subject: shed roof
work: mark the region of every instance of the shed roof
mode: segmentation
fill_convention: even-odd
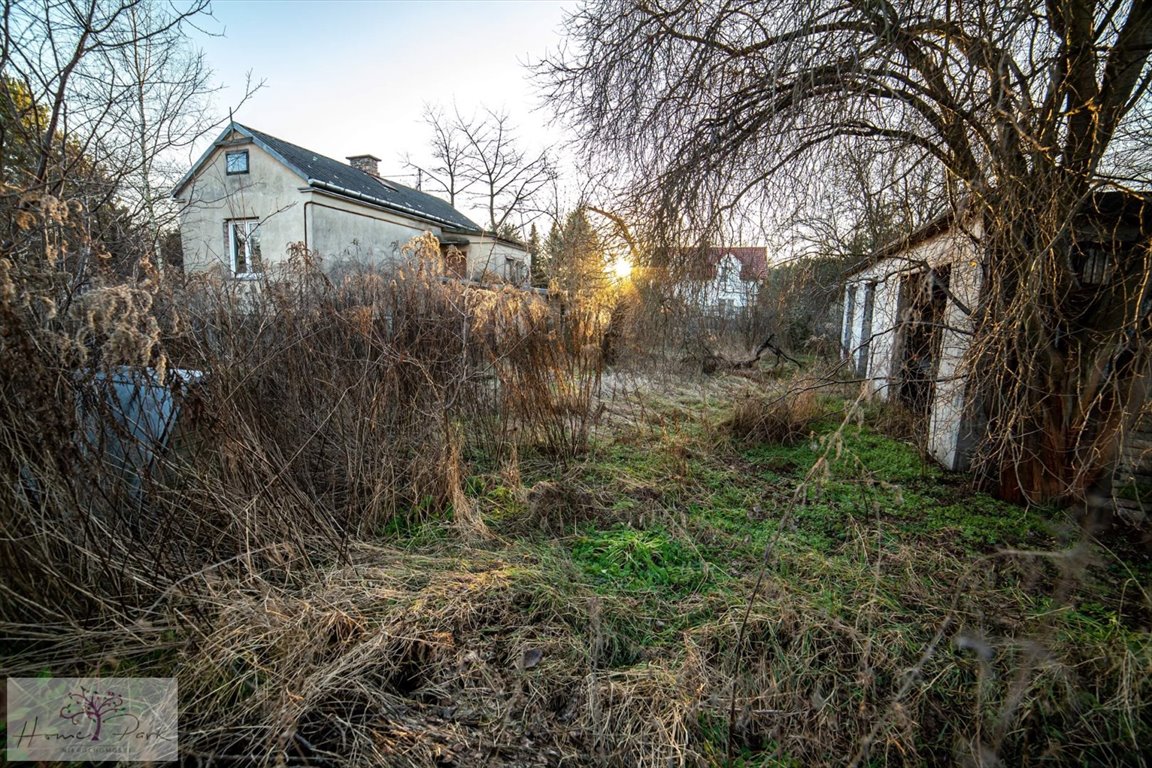
[[[949,211],[934,218],[919,228],[901,237],[891,240],[865,256],[862,261],[845,273],[845,279],[868,269],[884,259],[912,248],[950,229],[955,221],[955,212]]]
[[[1107,223],[1136,225],[1143,233],[1152,230],[1152,213],[1149,209],[1152,201],[1152,193],[1113,187],[1097,190],[1088,197],[1074,219],[1076,230],[1095,224]],[[873,266],[884,259],[912,248],[952,228],[958,216],[957,211],[948,211],[931,220],[921,227],[902,237],[892,240],[873,251],[859,264],[845,273],[845,278],[849,278]]]

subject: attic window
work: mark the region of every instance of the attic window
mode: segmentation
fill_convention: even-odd
[[[238,151],[231,151],[226,153],[226,171],[227,175],[237,175],[249,173],[249,155],[248,150],[240,150]]]

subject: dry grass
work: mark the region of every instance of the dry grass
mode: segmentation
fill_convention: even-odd
[[[1152,698],[1152,641],[1130,629],[1148,594],[1135,575],[1117,589],[1127,605],[1076,606],[1074,596],[1089,567],[1074,550],[970,553],[955,545],[956,530],[919,529],[911,541],[889,519],[914,520],[925,474],[887,443],[886,475],[874,475],[842,433],[834,455],[854,470],[845,478],[832,459],[808,489],[804,451],[830,410],[824,381],[767,382],[757,375],[660,384],[615,375],[602,390],[598,313],[557,315],[549,305],[511,290],[477,290],[446,282],[418,243],[413,269],[396,277],[353,273],[333,282],[303,253],[257,293],[205,279],[174,290],[154,283],[97,290],[68,304],[42,269],[1,260],[0,458],[11,492],[0,501],[1,627],[7,641],[6,672],[176,674],[182,690],[182,750],[189,759],[262,765],[699,766],[725,760],[730,693],[735,695],[734,748],[742,765],[1139,764]],[[91,372],[121,365],[204,369],[203,385],[181,397],[186,419],[174,448],[139,478],[108,462],[106,444],[83,445],[76,392],[93,391]],[[743,633],[739,629],[767,536],[778,544]],[[96,391],[91,408],[112,435],[117,425]],[[778,519],[783,497],[801,500],[789,520]],[[601,411],[612,423],[594,432]]]
[[[701,608],[711,617],[653,647],[641,643],[644,607],[632,598],[597,594],[581,584],[569,562],[544,560],[533,550],[442,547],[429,555],[361,545],[354,548],[351,565],[292,586],[234,585],[218,591],[215,617],[179,663],[189,721],[185,754],[243,757],[254,764],[469,765],[700,766],[722,762],[730,684],[735,677],[739,749],[811,765],[924,765],[956,760],[1026,762],[1047,729],[1057,729],[1062,744],[1095,744],[1087,751],[1105,764],[1124,765],[1133,752],[1147,698],[1152,643],[1130,646],[1118,635],[1078,648],[1036,642],[1037,619],[1006,611],[1003,594],[978,588],[986,568],[1009,580],[1029,570],[1027,563],[1007,561],[966,568],[944,552],[930,559],[916,548],[877,548],[862,528],[854,545],[860,559],[829,572],[827,560],[799,550],[788,553],[753,611],[741,648],[735,645],[742,606],[738,596],[714,593]],[[818,580],[832,578],[857,586],[851,608],[830,606]],[[1021,636],[987,637],[973,626],[989,614]],[[918,621],[900,611],[893,599],[915,604]]]
[[[554,481],[546,480],[534,484],[526,493],[526,514],[518,522],[528,530],[542,532],[548,535],[558,536],[570,532],[581,525],[607,522],[606,500],[598,497],[592,490],[568,478],[561,477]]]
[[[587,650],[575,646],[574,627],[587,621],[587,603],[561,591],[537,565],[474,549],[427,556],[361,545],[352,554],[352,565],[325,573],[322,579],[280,590],[236,588],[219,594],[217,616],[183,669],[196,690],[186,691],[192,712],[203,715],[188,732],[192,750],[211,756],[260,755],[259,764],[273,765],[284,759],[345,765],[534,764],[537,749],[573,751],[557,734],[536,730],[578,704],[582,682],[579,670]]]
[[[590,405],[599,381],[597,313],[570,306],[562,319],[544,300],[512,289],[475,289],[442,278],[434,239],[413,241],[409,268],[397,274],[347,273],[337,282],[319,270],[314,256],[301,251],[261,285],[198,277],[179,287],[156,282],[95,288],[66,303],[59,299],[59,286],[37,266],[0,260],[0,312],[7,332],[0,341],[5,379],[0,394],[0,460],[13,492],[0,503],[0,521],[10,536],[0,543],[6,572],[0,620],[83,622],[102,615],[132,622],[140,611],[196,589],[204,574],[264,573],[288,556],[313,566],[341,559],[349,542],[446,514],[467,539],[488,535],[463,491],[466,452],[501,460],[522,446],[539,447],[566,461],[583,450],[595,415]],[[171,451],[151,461],[116,467],[109,447],[128,438],[102,371],[152,371],[184,406],[180,432]],[[184,392],[165,376],[174,367],[204,371],[203,382]]]
[[[782,388],[775,388],[767,394],[749,389],[734,401],[731,414],[724,422],[723,427],[733,438],[751,443],[792,444],[811,436],[814,424],[828,415],[828,406],[818,390],[819,382],[812,381]]]

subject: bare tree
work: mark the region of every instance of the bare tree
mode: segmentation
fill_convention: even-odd
[[[479,120],[463,120],[457,113],[457,126],[468,146],[465,164],[465,175],[474,180],[476,188],[469,196],[487,211],[489,230],[496,232],[506,224],[513,213],[524,208],[555,179],[555,173],[546,149],[533,156],[521,150],[513,125],[506,113],[487,110]]]
[[[423,121],[432,133],[430,144],[433,165],[425,167],[412,162],[410,158],[406,159],[406,165],[427,176],[433,187],[442,192],[454,207],[457,203],[457,197],[475,184],[478,179],[467,174],[469,145],[458,112],[452,117],[446,116],[441,107],[425,104]]]
[[[187,169],[188,152],[209,133],[217,130],[221,118],[211,110],[211,97],[220,90],[211,84],[211,73],[201,52],[191,49],[182,26],[168,28],[169,15],[155,4],[129,8],[124,33],[128,43],[115,49],[109,59],[107,77],[125,92],[124,104],[118,106],[117,142],[121,144],[119,196],[143,234],[142,256],[158,265],[162,233],[174,227],[178,212],[168,192]],[[249,78],[234,107],[240,107],[260,86]],[[150,32],[157,28],[165,30],[158,35]]]
[[[892,148],[882,151],[868,144],[856,142],[847,145],[827,159],[836,172],[825,175],[810,175],[793,183],[793,194],[777,204],[776,220],[781,224],[775,246],[779,253],[796,258],[814,257],[841,260],[846,268],[859,263],[872,251],[936,219],[948,209],[946,190],[937,169],[903,148]]]
[[[1115,167],[1139,182],[1149,181],[1148,135],[1130,129],[1147,114],[1148,58],[1152,45],[1152,4],[1141,0],[897,0],[681,1],[594,0],[580,7],[566,23],[575,44],[542,66],[553,104],[582,131],[588,148],[622,163],[629,188],[647,204],[653,231],[669,239],[716,229],[729,213],[751,204],[787,200],[801,179],[827,178],[840,170],[828,161],[846,147],[865,143],[877,151],[904,150],[912,163],[931,167],[958,221],[980,236],[982,303],[972,308],[969,364],[982,400],[988,427],[984,466],[1004,491],[1034,498],[1083,492],[1101,471],[1149,359],[1146,251],[1138,251],[1126,277],[1100,289],[1088,309],[1069,306],[1070,291],[1082,289],[1070,257],[1080,222]],[[1110,148],[1122,136],[1123,164]],[[1087,424],[1105,425],[1087,437]]]
[[[444,194],[454,206],[462,195],[486,211],[486,226],[489,231],[503,233],[518,230],[512,219],[513,214],[539,214],[537,200],[558,177],[547,148],[534,155],[525,151],[507,114],[485,109],[480,117],[464,117],[456,107],[449,116],[438,106],[425,106],[424,121],[432,133],[431,152],[434,163],[428,168],[406,159],[406,164],[428,178],[436,190]]]
[[[21,116],[4,124],[3,145],[31,148],[17,166],[3,169],[18,196],[45,195],[83,205],[88,216],[88,235],[106,243],[134,229],[131,239],[118,242],[119,249],[135,248],[130,261],[157,261],[162,230],[172,225],[175,212],[167,194],[192,145],[220,124],[208,114],[213,90],[203,56],[191,48],[187,34],[195,20],[208,15],[208,0],[187,0],[162,5],[125,0],[43,0],[36,2],[0,0],[6,31],[0,66],[6,87],[0,95],[7,102],[3,111]],[[81,259],[74,274],[82,281],[86,262]],[[249,85],[240,101],[253,92]]]
[[[40,150],[33,182],[48,186],[50,168],[56,155],[53,143],[74,140],[83,151],[95,150],[105,137],[118,131],[123,105],[134,95],[124,76],[123,61],[141,48],[175,40],[190,20],[208,11],[208,0],[191,0],[166,12],[151,11],[137,2],[96,0],[80,3],[56,0],[28,3],[5,0],[3,10],[6,36],[3,64],[6,76],[24,83],[37,103],[45,107],[42,124],[37,120]]]

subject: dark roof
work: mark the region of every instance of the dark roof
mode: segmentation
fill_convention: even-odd
[[[1152,226],[1152,216],[1149,193],[1122,189],[1104,189],[1094,191],[1075,215],[1076,227],[1104,223],[1108,224],[1123,223],[1139,226],[1141,232],[1147,232]],[[883,259],[912,248],[952,228],[958,216],[955,211],[946,211],[907,235],[893,240],[876,249],[866,257],[863,262],[855,265],[843,275],[848,278],[873,266]]]
[[[389,181],[382,180],[347,164],[319,154],[259,131],[236,124],[237,128],[249,133],[276,153],[287,163],[302,172],[310,182],[314,180],[340,189],[331,191],[341,195],[341,190],[355,193],[347,196],[356,198],[363,196],[406,212],[413,212],[460,229],[479,234],[481,228],[445,201],[417,190]]]
[[[391,181],[378,178],[347,164],[238,123],[232,123],[186,177],[176,187],[177,193],[195,173],[200,165],[233,130],[250,137],[262,148],[278,158],[306,180],[309,185],[343,197],[390,209],[446,226],[452,230],[473,234],[481,234],[483,229],[447,202],[428,194]]]

